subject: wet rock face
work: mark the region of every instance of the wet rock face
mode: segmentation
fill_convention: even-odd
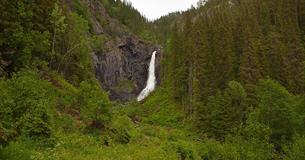
[[[92,57],[96,77],[99,81],[104,90],[109,91],[111,100],[117,100],[128,101],[136,98],[143,88],[145,88],[148,75],[149,64],[153,51],[157,50],[158,52],[156,58],[156,77],[159,85],[160,82],[159,77],[161,53],[156,46],[143,42],[139,38],[129,31],[127,27],[123,25],[116,19],[108,15],[108,14],[100,0],[80,0],[81,4],[88,9],[88,19],[90,22],[90,26],[91,30],[90,35],[95,35],[107,37],[105,44],[101,44],[104,49],[97,50],[93,50]],[[72,0],[64,0],[70,10],[74,10],[73,2]]]
[[[122,40],[122,42],[108,52],[102,52],[94,53],[93,58],[94,66],[97,79],[100,81],[102,86],[105,90],[110,91],[110,98],[114,100],[118,100],[127,101],[135,98],[141,91],[145,87],[148,75],[149,64],[153,51],[157,50],[158,52],[156,60],[156,75],[159,82],[159,70],[161,53],[158,48],[151,45],[145,43],[133,37],[129,37]]]

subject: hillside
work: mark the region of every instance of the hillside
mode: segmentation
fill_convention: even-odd
[[[152,52],[158,50],[160,53],[160,49],[155,45],[142,39],[136,35],[141,33],[135,33],[126,26],[126,22],[118,20],[120,17],[115,14],[117,13],[112,13],[112,8],[106,10],[107,4],[114,3],[112,7],[119,6],[125,6],[131,12],[132,8],[128,8],[127,4],[117,4],[112,1],[107,1],[81,1],[72,3],[68,1],[64,2],[64,6],[68,6],[72,11],[80,14],[88,20],[89,24],[89,28],[90,36],[94,38],[96,47],[92,49],[93,53],[93,63],[96,77],[100,82],[102,86],[106,91],[110,91],[110,97],[113,101],[118,99],[125,101],[134,99],[144,86],[147,78],[147,73],[149,60]],[[125,12],[124,7],[118,13]],[[114,14],[115,18],[111,18],[111,14]],[[158,57],[156,61],[160,62],[160,57]],[[145,17],[139,17],[143,19]]]
[[[201,0],[196,8],[191,8],[184,12],[171,13],[153,22],[148,21],[128,1],[110,0],[50,0],[46,1],[2,0],[0,4],[1,13],[0,18],[0,159],[7,160],[137,160],[201,160],[245,160],[305,160],[305,111],[305,0]],[[135,99],[148,83],[158,84],[156,90],[140,102]]]

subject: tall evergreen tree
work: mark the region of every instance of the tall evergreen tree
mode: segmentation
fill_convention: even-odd
[[[233,81],[229,82],[228,86],[223,93],[219,92],[214,96],[209,97],[206,105],[202,106],[202,107],[199,111],[198,127],[203,133],[210,137],[212,137],[220,140],[224,140],[225,136],[229,134],[233,133],[239,129],[243,123],[245,119],[246,111],[246,93],[242,85],[237,82]]]

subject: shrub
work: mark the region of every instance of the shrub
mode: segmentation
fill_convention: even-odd
[[[258,140],[253,139],[251,140],[246,140],[241,137],[234,137],[224,143],[220,143],[215,141],[209,141],[204,144],[207,146],[207,153],[203,154],[201,158],[216,160],[267,160],[271,159],[272,153],[272,146],[270,149],[270,145],[266,145]]]
[[[305,147],[305,138],[304,136],[302,137],[296,137],[293,144],[290,147],[286,148],[286,152],[287,156],[286,155],[285,160],[304,160],[305,158],[305,151],[304,153]]]
[[[293,136],[297,131],[297,130],[302,123],[301,121],[301,117],[297,114],[296,109],[296,104],[293,95],[288,92],[285,88],[276,82],[271,80],[265,80],[260,82],[256,90],[256,94],[258,101],[258,107],[256,111],[256,120],[260,123],[264,124],[270,128],[272,132],[271,137],[271,141],[275,146],[278,151],[283,143],[284,145],[287,141],[291,141]]]
[[[5,133],[0,135],[0,139],[1,143],[6,142],[10,139],[22,134],[26,135],[30,137],[42,137],[49,138],[52,134],[53,129],[52,124],[54,112],[55,96],[55,92],[50,84],[46,81],[40,79],[38,74],[34,71],[25,70],[19,72],[12,77],[14,78],[4,81],[0,81],[0,129]]]
[[[78,97],[80,108],[80,112],[82,119],[87,120],[92,122],[93,127],[99,128],[103,126],[105,123],[110,122],[110,116],[109,109],[111,105],[110,101],[106,92],[103,91],[97,82],[93,82],[85,81],[80,84]]]
[[[198,154],[196,146],[193,146],[195,145],[187,141],[179,141],[174,143],[173,143],[180,158],[180,159],[185,160],[195,160],[200,159],[199,154]]]
[[[125,144],[129,143],[132,139],[138,136],[138,133],[133,123],[129,117],[125,116],[114,117],[111,126],[111,133],[113,140],[119,143]]]
[[[0,159],[3,160],[32,160],[33,155],[33,151],[32,144],[31,142],[27,140],[22,140],[24,141],[17,140],[19,141],[12,142],[6,147],[0,150]]]

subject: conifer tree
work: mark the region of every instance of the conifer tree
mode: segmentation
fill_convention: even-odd
[[[246,93],[244,89],[240,83],[234,81],[230,81],[228,86],[223,93],[219,92],[214,96],[209,97],[206,105],[205,105],[199,110],[200,116],[199,114],[198,125],[199,129],[201,129],[203,133],[207,134],[207,136],[215,138],[221,140],[223,140],[226,135],[235,132],[240,126],[244,122],[246,113]]]
[[[187,62],[183,46],[183,38],[179,32],[177,25],[175,28],[176,31],[173,34],[170,40],[170,56],[172,60],[170,63],[170,71],[170,75],[169,80],[171,84],[170,87],[172,91],[173,98],[179,102],[184,103],[186,102],[187,92],[187,78],[188,74],[187,69]]]

